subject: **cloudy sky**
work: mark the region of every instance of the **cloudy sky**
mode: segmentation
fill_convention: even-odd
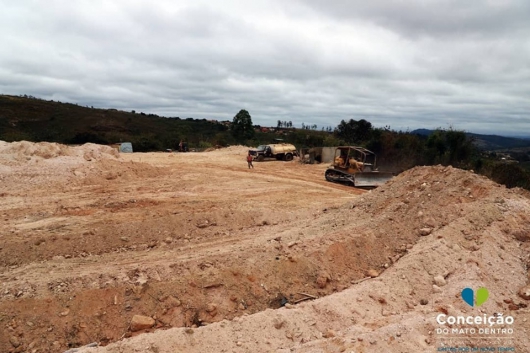
[[[221,1],[183,0],[0,0],[0,94],[28,95],[101,108],[114,108],[170,116],[231,120],[240,109],[248,109],[255,124],[275,126],[278,120],[292,121],[294,125],[336,126],[342,119],[366,119],[377,127],[389,126],[394,130],[449,127],[472,132],[511,135],[530,135],[530,0],[413,0],[407,1],[359,0],[227,0]]]

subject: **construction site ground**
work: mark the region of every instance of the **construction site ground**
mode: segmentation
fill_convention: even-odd
[[[248,147],[236,146],[200,153],[143,153],[119,154],[109,147],[89,144],[72,148],[54,143],[0,142],[0,352],[289,352],[435,352],[445,348],[504,348],[517,352],[530,352],[529,296],[530,200],[528,191],[506,188],[472,172],[444,166],[418,167],[405,171],[377,189],[365,190],[326,182],[323,175],[327,166],[275,161],[255,163],[249,170],[245,158]],[[498,324],[439,324],[437,317],[477,316],[497,319]],[[463,301],[460,292],[465,288],[487,288],[489,296],[483,305],[473,307]],[[454,332],[454,327],[468,332]]]

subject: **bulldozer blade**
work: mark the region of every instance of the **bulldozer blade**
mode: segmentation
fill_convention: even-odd
[[[379,172],[364,172],[355,174],[355,187],[376,187],[384,184],[393,177],[393,173]]]

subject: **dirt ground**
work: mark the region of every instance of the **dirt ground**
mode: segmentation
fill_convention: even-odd
[[[483,349],[505,347],[507,351],[530,352],[529,332],[530,198],[527,191],[507,189],[473,173],[449,167],[418,167],[405,172],[375,190],[361,190],[324,181],[325,165],[307,165],[296,162],[254,162],[255,169],[248,169],[245,161],[246,147],[236,146],[203,153],[147,153],[119,154],[109,147],[89,144],[73,148],[52,143],[0,143],[0,352],[344,352],[433,352],[451,348]],[[513,323],[463,325],[476,332],[451,332],[462,324],[439,324],[436,319],[441,313],[446,317],[470,316],[513,318]],[[465,288],[488,288],[489,297],[482,306],[471,307],[463,301],[460,292]],[[76,349],[94,342],[98,347]]]

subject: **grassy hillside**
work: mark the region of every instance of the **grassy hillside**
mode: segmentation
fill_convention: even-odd
[[[84,107],[68,103],[63,103],[32,98],[0,95],[0,139],[7,141],[25,140],[36,141],[48,141],[77,144],[88,142],[107,144],[128,141],[133,142],[137,150],[160,150],[168,148],[176,148],[182,138],[192,144],[198,144],[202,141],[211,141],[222,140],[222,133],[228,130],[227,126],[205,120],[170,118],[159,117],[151,114],[119,111],[114,109],[100,109]]]
[[[0,139],[11,142],[20,140],[57,142],[68,144],[80,144],[88,142],[107,144],[132,141],[135,151],[157,151],[177,148],[180,140],[186,141],[189,147],[202,148],[218,145],[224,146],[241,143],[256,145],[273,142],[275,138],[282,138],[287,142],[294,143],[299,147],[329,145],[337,144],[330,132],[303,129],[285,128],[275,132],[261,132],[257,126],[253,139],[243,141],[234,139],[230,130],[230,122],[219,122],[189,118],[185,119],[160,117],[153,114],[119,111],[115,109],[100,109],[79,106],[75,104],[41,100],[36,98],[0,95]]]

